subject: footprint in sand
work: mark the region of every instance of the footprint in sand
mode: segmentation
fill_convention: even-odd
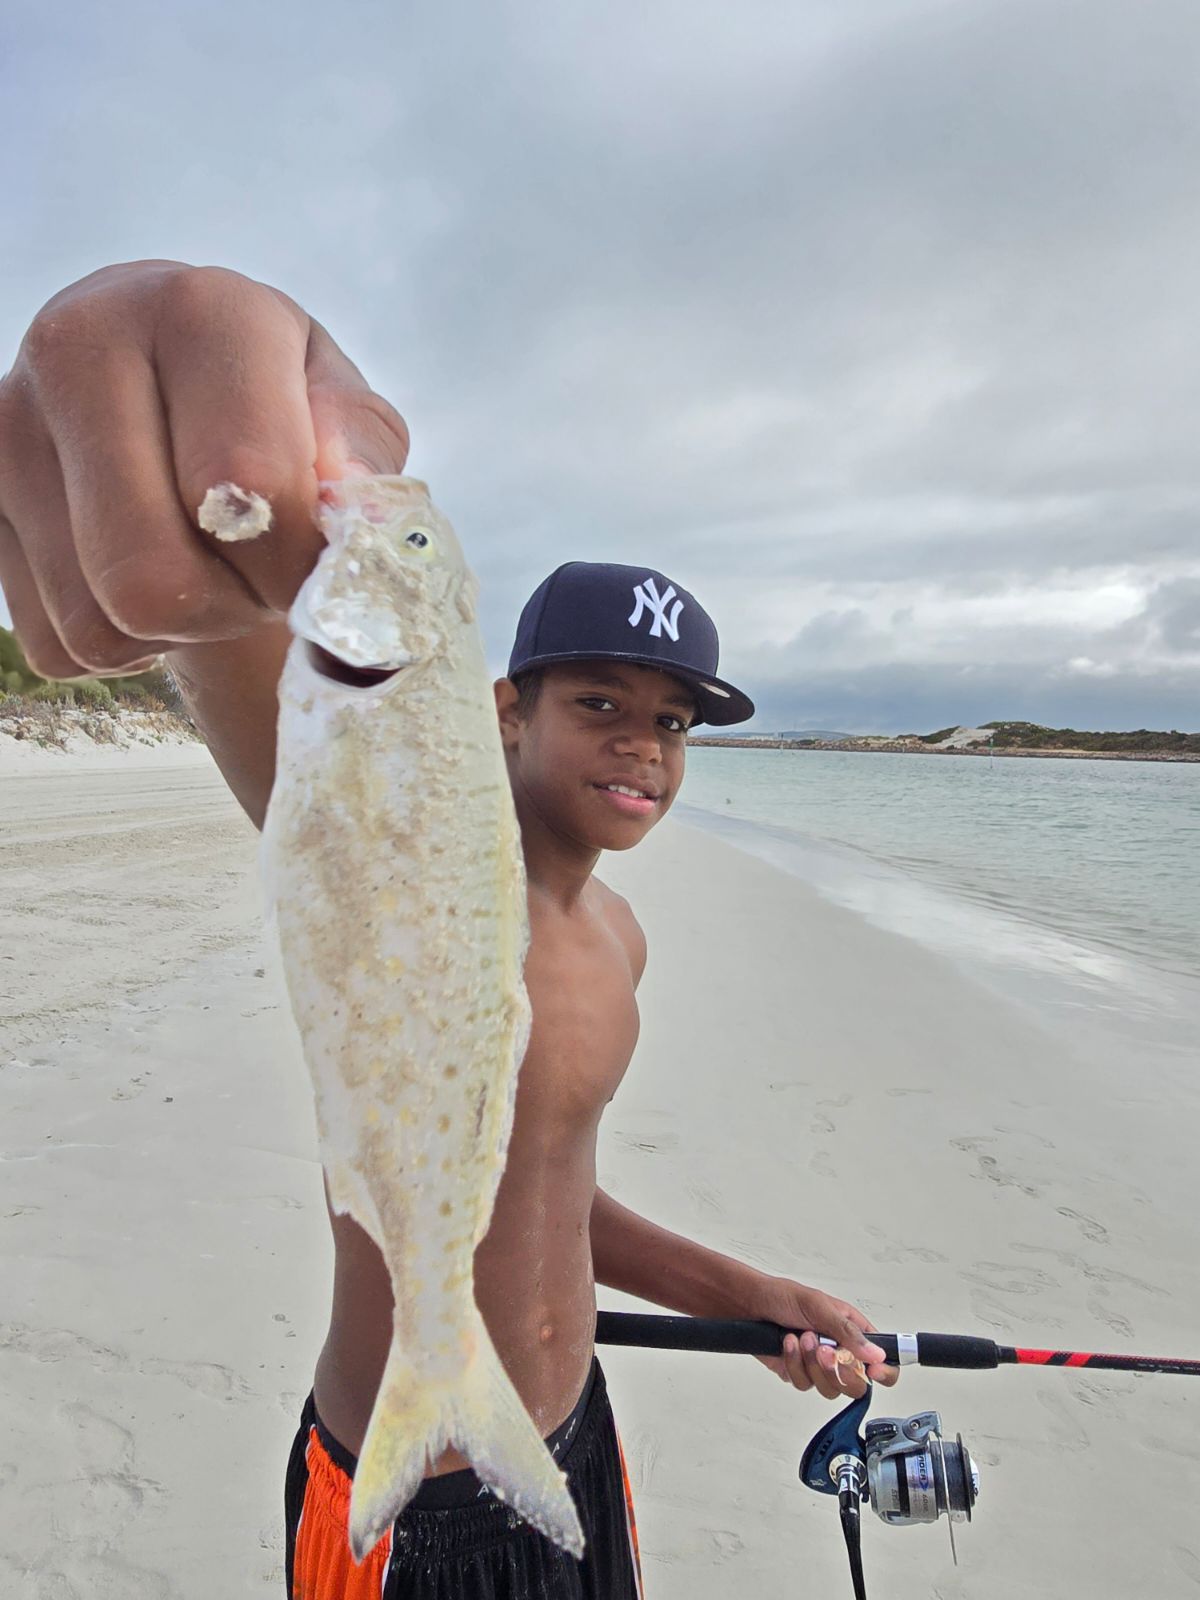
[[[1067,1449],[1073,1452],[1091,1449],[1090,1437],[1083,1425],[1070,1395],[1061,1389],[1055,1390],[1044,1388],[1035,1392],[1038,1400],[1050,1416],[1051,1421],[1047,1430],[1047,1441],[1053,1450]]]
[[[686,1189],[687,1194],[701,1206],[720,1216],[723,1212],[723,1203],[719,1194],[708,1186],[701,1184],[687,1184]]]
[[[115,1090],[110,1096],[110,1100],[117,1101],[136,1099],[145,1089],[145,1079],[141,1076],[136,1076],[130,1079],[128,1088]]]
[[[1011,1128],[1004,1126],[996,1125],[995,1132],[1006,1137],[1030,1140],[1049,1150],[1057,1149],[1054,1142],[1048,1137],[1030,1128]]]
[[[898,1264],[914,1260],[929,1264],[945,1264],[949,1258],[935,1250],[917,1245],[903,1245],[891,1243],[885,1243],[884,1247],[872,1254],[872,1259],[878,1262]],[[871,1229],[875,1234],[880,1237],[879,1230]]]
[[[1005,1336],[1005,1343],[1012,1332],[1014,1320],[1035,1321],[1040,1335],[1064,1328],[1061,1319],[1049,1315],[1040,1305],[1033,1307],[1030,1313],[1022,1314],[1017,1311],[1010,1296],[1001,1299],[995,1291],[981,1286],[972,1286],[968,1292],[973,1314],[989,1327]]]
[[[1067,1207],[1057,1207],[1058,1214],[1077,1223],[1081,1231],[1090,1242],[1097,1243],[1107,1243],[1109,1239],[1108,1230],[1097,1220]]]
[[[659,1455],[659,1443],[657,1437],[648,1433],[634,1435],[630,1442],[629,1454],[633,1470],[634,1489],[643,1494],[652,1484]]]
[[[97,1372],[134,1372],[149,1376],[161,1376],[176,1380],[192,1390],[221,1401],[239,1401],[249,1398],[251,1389],[239,1375],[220,1364],[205,1362],[176,1362],[154,1357],[140,1357],[104,1346],[70,1330],[60,1329],[35,1329],[19,1324],[0,1323],[0,1349],[43,1362],[57,1362],[67,1359],[83,1359]]]
[[[1085,1308],[1094,1316],[1105,1323],[1123,1338],[1133,1339],[1135,1335],[1134,1325],[1122,1314],[1113,1310],[1106,1305],[1099,1295],[1088,1297]]]
[[[70,1402],[56,1407],[58,1416],[68,1425],[74,1436],[74,1457],[83,1471],[86,1488],[79,1502],[85,1511],[84,1524],[105,1531],[93,1540],[99,1550],[118,1542],[121,1529],[142,1507],[147,1497],[161,1493],[161,1486],[134,1473],[134,1437],[127,1428],[83,1402]]]
[[[978,1175],[1002,1187],[1015,1187],[1031,1198],[1039,1198],[1042,1190],[1035,1185],[1024,1182],[1000,1166],[995,1157],[983,1151],[980,1147],[995,1142],[991,1136],[955,1138],[949,1141],[952,1147],[975,1157],[979,1167]]]
[[[39,1584],[35,1594],[48,1600],[83,1600],[84,1596],[119,1595],[125,1600],[169,1600],[173,1588],[165,1572],[134,1565],[120,1553],[127,1525],[141,1512],[146,1500],[163,1494],[162,1485],[135,1474],[134,1437],[122,1424],[80,1401],[55,1406],[53,1416],[67,1427],[76,1468],[76,1479],[82,1486],[69,1536],[58,1540],[48,1558],[38,1561]]]
[[[728,1530],[708,1530],[703,1530],[711,1544],[713,1557],[718,1564],[739,1554],[744,1548],[744,1542],[738,1534]]]
[[[1059,1282],[1055,1277],[1035,1267],[992,1262],[975,1262],[972,1271],[963,1272],[962,1276],[968,1281],[999,1293],[1024,1296],[1037,1294],[1043,1290],[1056,1288]]]
[[[830,1159],[830,1152],[822,1150],[814,1152],[808,1163],[809,1168],[815,1176],[831,1179],[836,1179],[838,1175],[831,1164]]]

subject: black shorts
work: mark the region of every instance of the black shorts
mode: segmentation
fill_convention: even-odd
[[[636,1532],[627,1472],[600,1365],[594,1362],[586,1387],[571,1415],[546,1441],[567,1476],[586,1539],[585,1557],[579,1563],[521,1520],[468,1470],[427,1479],[391,1529],[358,1567],[349,1553],[347,1532],[350,1489],[357,1461],[324,1427],[309,1396],[289,1459],[285,1492],[288,1600],[639,1600],[642,1594]]]

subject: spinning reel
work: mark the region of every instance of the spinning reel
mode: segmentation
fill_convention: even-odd
[[[952,1554],[957,1565],[953,1523],[970,1521],[979,1486],[978,1472],[960,1434],[953,1443],[943,1437],[940,1414],[931,1410],[903,1418],[880,1418],[866,1424],[865,1433],[859,1433],[874,1392],[870,1388],[840,1412],[810,1442],[800,1463],[800,1479],[815,1492],[837,1496],[856,1600],[867,1600],[861,1561],[860,1507],[865,1500],[882,1520],[896,1527],[935,1522],[943,1515],[947,1516]]]

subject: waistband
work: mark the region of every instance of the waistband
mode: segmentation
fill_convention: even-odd
[[[419,1511],[438,1511],[469,1505],[490,1492],[472,1469],[467,1468],[424,1479],[407,1509]],[[567,1456],[580,1437],[583,1423],[593,1399],[602,1400],[607,1390],[598,1360],[594,1357],[579,1398],[569,1414],[546,1438],[546,1445],[561,1467],[565,1467]],[[304,1406],[301,1419],[301,1429],[315,1428],[321,1446],[332,1462],[352,1481],[357,1467],[357,1457],[330,1433],[316,1409],[314,1397],[310,1392]]]

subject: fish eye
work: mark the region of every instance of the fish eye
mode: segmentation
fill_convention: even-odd
[[[430,541],[429,536],[421,530],[417,529],[408,534],[405,541],[408,545],[418,549],[424,549],[429,545]]]

